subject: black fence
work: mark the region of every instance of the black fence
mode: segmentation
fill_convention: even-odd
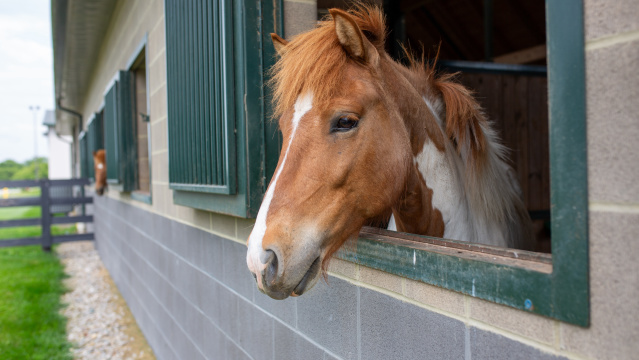
[[[81,197],[72,197],[72,191],[55,191],[55,188],[65,188],[70,189],[74,186],[82,187],[89,184],[89,180],[85,178],[80,179],[50,180],[0,181],[0,188],[14,188],[37,187],[41,189],[40,197],[33,197],[0,199],[0,208],[6,207],[29,206],[40,206],[42,210],[40,218],[9,220],[0,221],[0,228],[27,226],[41,226],[42,232],[40,237],[0,240],[0,247],[39,245],[46,251],[50,251],[53,244],[75,241],[94,240],[94,233],[75,234],[52,236],[51,231],[51,225],[75,223],[93,223],[93,216],[84,214],[84,210],[80,216],[69,216],[53,217],[52,207],[68,206],[89,204],[93,202],[93,197],[84,197],[84,190],[80,191]],[[64,194],[61,198],[60,194]]]

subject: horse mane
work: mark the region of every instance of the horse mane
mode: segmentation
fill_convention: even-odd
[[[343,72],[349,58],[340,44],[335,31],[333,19],[329,16],[318,23],[315,29],[298,35],[292,39],[284,49],[283,54],[270,70],[269,86],[273,89],[273,105],[275,117],[292,108],[299,95],[308,92],[313,92],[314,102],[321,102],[330,99],[334,94],[335,90],[339,88]],[[383,13],[379,7],[372,5],[356,4],[349,12],[369,41],[381,52],[384,48],[385,36],[385,22]]]
[[[521,191],[513,171],[509,164],[508,151],[487,118],[481,106],[474,97],[474,93],[456,80],[457,73],[438,73],[436,69],[437,55],[433,61],[427,62],[423,53],[419,59],[414,56],[409,49],[403,48],[409,64],[408,69],[412,75],[422,80],[423,86],[418,89],[434,106],[434,110],[443,121],[443,130],[452,143],[464,166],[464,188],[472,214],[507,225],[506,237],[508,241],[516,241],[509,247],[526,248],[527,237],[533,232],[521,223],[522,219],[528,217],[521,195]]]

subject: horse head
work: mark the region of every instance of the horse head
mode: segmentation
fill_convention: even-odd
[[[93,152],[94,165],[95,181],[95,190],[98,195],[102,196],[107,185],[106,178],[106,169],[105,150],[101,149]]]
[[[435,77],[433,68],[415,60],[412,69],[394,62],[384,50],[385,27],[383,13],[376,8],[360,6],[349,12],[331,8],[331,18],[288,42],[273,33],[272,40],[280,58],[272,70],[275,107],[283,137],[283,146],[275,173],[267,189],[248,243],[247,264],[256,279],[258,288],[276,300],[300,295],[314,285],[333,254],[350,238],[356,237],[362,226],[372,219],[392,211],[399,230],[437,236],[476,237],[474,224],[463,225],[472,210],[473,196],[465,197],[464,188],[478,186],[472,190],[479,202],[492,197],[495,191],[509,192],[499,183],[487,181],[464,181],[463,177],[481,178],[509,168],[498,162],[503,158],[498,144],[493,146],[490,130],[470,92],[447,77]],[[500,202],[481,206],[501,215]],[[447,226],[458,221],[461,225]]]

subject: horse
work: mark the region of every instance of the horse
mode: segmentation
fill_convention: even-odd
[[[104,195],[104,191],[107,187],[106,174],[106,168],[105,149],[100,149],[96,151],[93,151],[94,168],[95,178],[95,192],[100,196]]]
[[[259,290],[275,299],[301,295],[315,285],[321,270],[325,275],[329,259],[349,238],[356,238],[362,226],[372,219],[392,213],[389,228],[398,231],[493,245],[530,249],[533,242],[532,223],[522,200],[521,190],[508,163],[506,151],[470,90],[454,81],[454,74],[440,74],[431,63],[407,54],[409,65],[405,66],[393,60],[385,51],[385,19],[381,10],[375,6],[358,5],[348,11],[330,9],[330,15],[312,30],[297,36],[289,42],[274,34],[270,35],[279,58],[272,69],[273,105],[283,137],[283,148],[274,174],[265,194],[253,228],[247,242],[247,264],[257,283]]]

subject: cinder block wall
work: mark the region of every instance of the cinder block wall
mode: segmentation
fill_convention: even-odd
[[[463,358],[467,359],[596,358],[634,358],[639,350],[639,318],[635,300],[639,297],[639,243],[633,238],[639,231],[639,164],[636,160],[635,139],[639,138],[639,78],[635,73],[639,65],[639,9],[633,0],[609,1],[585,0],[590,224],[590,245],[591,327],[584,329],[342,261],[332,262],[328,285],[322,283],[303,297],[277,302],[258,292],[245,264],[245,241],[254,222],[174,205],[168,185],[166,86],[163,0],[145,1],[119,1],[101,50],[83,111],[86,118],[99,107],[108,82],[125,65],[144,35],[148,34],[153,205],[134,201],[126,194],[110,191],[107,197],[97,199],[95,204],[97,245],[101,256],[122,292],[147,339],[160,359],[242,359],[293,359],[302,357],[312,359]],[[311,0],[284,1],[287,38],[315,23],[315,4]]]

